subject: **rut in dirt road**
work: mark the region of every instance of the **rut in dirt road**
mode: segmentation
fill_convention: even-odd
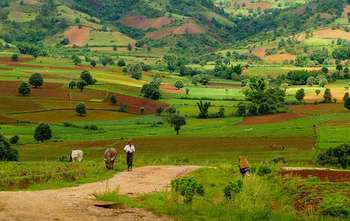
[[[67,188],[56,190],[50,190],[29,192],[25,191],[17,192],[0,192],[0,221],[69,221],[98,221],[136,221],[140,220],[147,221],[171,220],[165,217],[159,217],[142,209],[107,209],[96,207],[95,194],[114,191],[118,189],[120,194],[126,194],[132,196],[144,193],[160,191],[167,187],[172,180],[199,168],[196,166],[149,166],[135,169],[133,172],[123,172],[116,175],[112,178],[105,181],[89,184],[82,185],[77,187]]]

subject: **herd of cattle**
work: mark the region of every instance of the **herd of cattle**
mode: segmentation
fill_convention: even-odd
[[[109,148],[105,150],[104,155],[104,159],[105,165],[107,169],[113,169],[115,161],[117,157],[117,150],[114,148]],[[83,160],[84,156],[84,152],[81,150],[72,150],[70,157],[70,161],[73,162],[80,162]]]

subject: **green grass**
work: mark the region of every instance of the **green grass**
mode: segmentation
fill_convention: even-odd
[[[95,46],[111,46],[115,45],[120,46],[124,46],[124,47],[133,42],[133,39],[130,38],[123,34],[119,32],[107,32],[93,31],[90,36],[90,38],[88,42],[88,44],[90,47]]]

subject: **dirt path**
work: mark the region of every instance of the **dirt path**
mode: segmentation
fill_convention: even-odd
[[[147,221],[151,221],[170,220],[164,217],[159,217],[142,209],[108,209],[96,207],[96,202],[93,194],[109,192],[119,189],[119,193],[132,196],[139,194],[160,191],[166,187],[173,179],[199,168],[195,166],[149,166],[135,169],[133,172],[123,172],[106,181],[95,183],[82,185],[77,187],[67,188],[56,190],[50,190],[30,192],[25,191],[19,192],[0,192],[0,221],[49,221],[47,220],[62,221],[70,220],[79,221],[107,221],[111,220],[116,221],[136,221],[140,220]]]

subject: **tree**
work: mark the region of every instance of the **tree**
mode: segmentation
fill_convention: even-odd
[[[321,153],[317,156],[317,163],[322,166],[328,165],[333,166],[340,166],[344,169],[345,169],[349,166],[350,162],[350,145],[348,144],[343,144],[333,148],[331,148]]]
[[[114,105],[117,103],[117,97],[114,95],[113,94],[110,98],[111,103]]]
[[[100,61],[103,66],[105,66],[109,63],[109,59],[107,57],[104,57],[100,58]]]
[[[117,64],[119,67],[123,67],[126,66],[126,63],[124,59],[119,59],[117,63]]]
[[[31,93],[31,89],[30,85],[26,82],[22,82],[19,86],[18,89],[18,93],[22,95],[22,96],[26,96],[30,94]]]
[[[20,138],[18,138],[20,137],[16,135],[12,137],[9,139],[10,144],[14,145],[18,144]]]
[[[129,43],[127,47],[128,49],[128,51],[132,51],[132,45]]]
[[[182,126],[186,125],[186,118],[182,116],[181,116],[178,114],[174,114],[170,115],[170,120],[169,118],[170,123],[176,132],[177,135],[179,135],[179,131],[180,131]]]
[[[159,100],[161,96],[159,85],[158,86],[155,82],[151,82],[151,83],[143,85],[142,89],[141,90],[141,94],[145,97],[154,100]]]
[[[322,67],[321,70],[322,73],[327,74],[328,74],[329,71],[327,67]]]
[[[70,81],[68,86],[70,90],[71,89],[74,89],[77,85],[78,84],[74,81]]]
[[[247,112],[247,108],[245,104],[246,103],[240,102],[237,107],[236,114],[238,116],[246,116]]]
[[[324,97],[323,95],[324,99],[324,103],[332,103],[332,97],[331,90],[328,88],[327,88],[324,93]]]
[[[90,62],[90,64],[92,67],[96,67],[97,63],[93,58]]]
[[[44,123],[40,123],[36,128],[34,134],[34,138],[36,141],[43,142],[52,138],[52,133],[51,129],[49,125]]]
[[[44,80],[41,74],[39,73],[34,73],[29,79],[29,84],[30,84],[35,88],[37,88],[43,85],[44,81]]]
[[[184,87],[184,85],[183,81],[179,80],[181,81],[176,81],[174,86],[179,90],[180,89]]]
[[[85,81],[87,85],[93,85],[97,82],[96,81],[92,76],[90,72],[85,70],[86,71],[82,71],[80,76],[81,80],[84,80]]]
[[[72,58],[73,63],[76,65],[80,65],[82,61],[81,60],[79,56],[75,55],[73,55]]]
[[[87,84],[84,80],[81,80],[77,82],[77,88],[80,89],[80,90],[82,93],[84,89],[87,85]]]
[[[343,97],[343,101],[344,103],[346,99],[350,97],[349,92],[346,92]]]
[[[350,97],[347,97],[344,101],[344,107],[349,110],[350,110]]]
[[[209,117],[209,113],[208,112],[211,105],[211,103],[209,102],[205,102],[201,101],[197,103],[197,106],[199,110],[199,113],[198,118],[203,119],[207,119]]]
[[[307,79],[307,83],[306,81],[307,85],[312,86],[316,83],[316,81],[315,77],[311,76]]]
[[[321,90],[320,89],[316,89],[315,92],[318,97],[321,92]]]
[[[84,103],[80,103],[76,105],[76,109],[75,109],[77,114],[80,116],[85,116],[87,112],[86,109],[86,105]]]
[[[131,77],[137,80],[140,80],[142,77],[142,68],[140,64],[134,64],[136,65],[131,65],[128,71],[131,75]]]
[[[12,61],[17,62],[19,59],[18,54],[12,54],[11,59]]]
[[[295,95],[295,98],[299,101],[303,101],[305,96],[305,92],[303,88],[302,88],[298,90],[297,91]]]
[[[319,81],[319,85],[320,87],[324,87],[328,84],[328,80],[325,78],[321,78]]]
[[[15,149],[13,147],[12,149],[10,144],[4,136],[0,134],[0,161],[18,161],[18,151]]]

